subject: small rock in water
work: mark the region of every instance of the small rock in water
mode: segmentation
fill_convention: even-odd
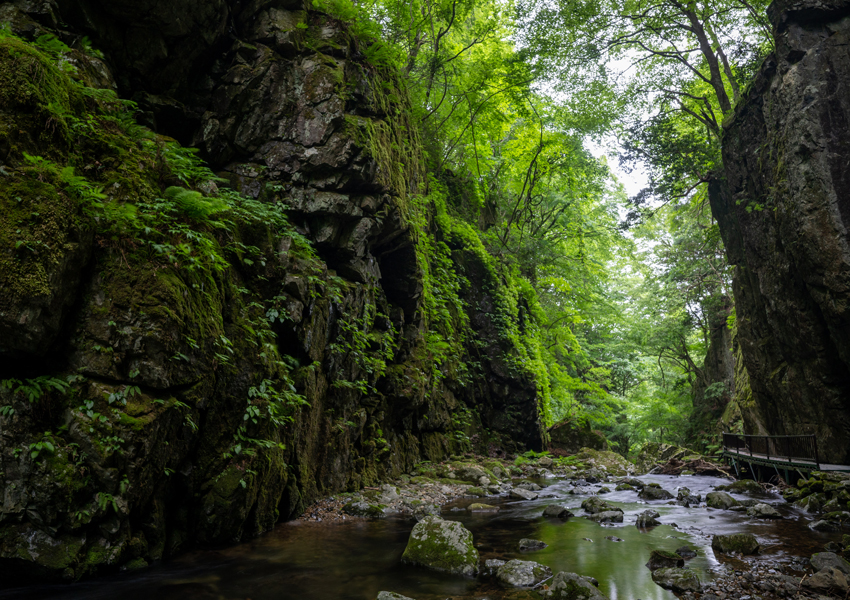
[[[484,569],[486,574],[493,574],[502,566],[507,563],[506,561],[497,559],[488,559],[484,561]]]
[[[715,535],[712,540],[712,549],[718,552],[729,554],[734,552],[748,555],[757,553],[760,545],[753,534],[733,534],[731,535]]]
[[[687,546],[683,546],[676,550],[676,554],[680,556],[685,559],[693,558],[697,556],[696,551],[691,548]]]
[[[637,495],[641,499],[650,501],[661,500],[667,500],[673,498],[673,495],[669,492],[659,487],[647,486]]]
[[[547,544],[539,540],[528,538],[522,538],[519,543],[519,549],[522,551],[530,551],[542,549],[547,547]]]
[[[612,522],[623,523],[623,512],[620,510],[613,510],[611,511],[605,511],[593,514],[592,514],[586,518],[601,523]]]
[[[655,519],[659,516],[659,513],[653,510],[645,510],[637,516],[635,525],[639,528],[646,528],[655,526],[660,525],[660,522]]]
[[[559,505],[552,504],[545,508],[542,516],[550,518],[558,518],[565,519],[574,516],[566,507]]]
[[[547,598],[559,600],[571,600],[579,598],[586,600],[609,600],[595,587],[599,583],[591,577],[583,577],[574,573],[560,572],[555,575],[550,584]]]
[[[587,537],[583,538],[581,538],[585,541],[593,543],[593,540],[589,538],[585,538]]]
[[[624,541],[624,540],[615,536],[606,536],[605,540],[606,539],[607,539],[613,542],[620,542]]]
[[[767,519],[778,519],[782,517],[778,510],[772,506],[763,503],[759,503],[747,510],[747,515],[753,517]]]
[[[537,499],[539,495],[537,493],[520,488],[515,488],[510,491],[510,497],[512,498],[524,500],[533,500]]]
[[[652,572],[652,578],[655,583],[664,588],[680,593],[689,591],[694,592],[700,591],[701,585],[696,573],[688,569],[678,568],[660,568]]]
[[[684,559],[678,554],[662,550],[652,550],[649,561],[644,565],[648,568],[653,571],[661,568],[680,567],[684,566]]]
[[[500,509],[500,507],[486,504],[482,503],[473,503],[468,506],[467,509],[470,512],[498,512]]]

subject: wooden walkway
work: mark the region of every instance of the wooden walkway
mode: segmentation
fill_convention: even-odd
[[[737,462],[744,462],[763,467],[772,467],[777,473],[780,468],[784,470],[787,481],[791,471],[815,471],[850,472],[850,465],[841,465],[824,463],[820,461],[816,437],[812,435],[782,436],[760,436],[723,433],[723,456],[728,459],[737,470]]]

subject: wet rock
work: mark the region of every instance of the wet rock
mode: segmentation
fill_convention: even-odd
[[[637,515],[636,522],[636,527],[641,528],[646,528],[656,526],[661,523],[657,520],[659,513],[653,510],[646,510]]]
[[[727,554],[736,553],[747,555],[756,554],[760,546],[756,538],[751,534],[743,533],[728,535],[714,535],[712,539],[712,547],[715,551]]]
[[[608,600],[608,598],[597,589],[593,583],[594,579],[567,572],[558,572],[553,578],[549,585],[549,588],[544,597],[556,600]]]
[[[655,487],[645,486],[638,495],[639,498],[650,501],[663,500],[667,500],[673,498],[673,495],[669,492],[659,487]]]
[[[590,520],[601,523],[612,522],[622,523],[624,515],[621,510],[617,509],[618,510],[604,511],[592,514],[586,518]]]
[[[620,542],[624,541],[623,539],[619,538],[616,536],[606,536],[605,540],[606,539],[613,542]]]
[[[484,561],[484,573],[488,575],[495,574],[498,569],[506,563],[506,561],[497,559],[488,559]]]
[[[478,487],[471,487],[466,490],[465,495],[470,496],[480,497],[484,497],[488,495],[482,488]]]
[[[626,483],[621,483],[616,486],[615,491],[634,491],[636,488],[633,486]]]
[[[604,500],[596,496],[592,496],[586,499],[582,502],[581,507],[587,512],[593,514],[601,512],[615,510],[615,507]]]
[[[827,568],[835,568],[837,569],[846,575],[850,575],[850,563],[843,558],[832,552],[823,552],[819,553],[816,553],[811,556],[810,561],[813,568],[818,571]]]
[[[662,568],[672,568],[684,566],[684,559],[678,554],[662,550],[652,550],[648,561],[645,566],[653,571]]]
[[[498,512],[500,509],[500,507],[486,504],[482,503],[473,503],[468,506],[467,509],[470,512]]]
[[[740,504],[740,503],[726,492],[711,492],[706,495],[706,503],[709,507],[717,509],[729,509]]]
[[[823,520],[818,520],[810,523],[809,528],[815,531],[824,532],[832,532],[839,531],[840,527],[837,523],[829,521]]]
[[[528,551],[539,550],[547,547],[548,545],[540,540],[533,539],[529,538],[522,538],[519,543],[519,549],[522,551]]]
[[[566,507],[559,505],[552,504],[546,507],[543,512],[543,517],[552,518],[556,518],[565,519],[574,516]]]
[[[846,593],[848,590],[848,582],[845,573],[838,569],[833,567],[826,567],[803,580],[803,586],[818,592],[828,593],[833,592]]]
[[[696,551],[691,548],[687,546],[684,546],[677,549],[675,553],[685,559],[695,558],[697,555]]]
[[[459,479],[470,482],[474,484],[478,484],[482,477],[486,477],[489,483],[489,478],[484,470],[478,466],[466,465],[457,471],[456,474]]]
[[[598,494],[604,494],[609,493],[611,492],[610,488],[602,486],[598,491]]]
[[[414,600],[410,598],[393,592],[384,591],[380,591],[377,597],[377,600]]]
[[[782,516],[777,509],[770,505],[761,503],[747,509],[747,515],[752,517],[766,519],[777,519],[782,518]]]
[[[645,485],[644,482],[638,479],[634,478],[627,478],[620,481],[620,484],[628,485],[634,488],[640,489],[646,486]]]
[[[509,494],[511,498],[530,501],[538,498],[539,494],[520,488],[513,488]]]
[[[680,568],[660,568],[652,572],[652,578],[655,583],[664,588],[678,593],[687,592],[698,592],[702,588],[698,577],[695,572],[688,569]]]
[[[534,492],[540,491],[542,488],[538,484],[531,482],[523,482],[515,486],[516,489],[521,489]]]
[[[497,569],[496,578],[503,584],[516,587],[530,587],[552,576],[551,569],[538,563],[531,561],[526,561],[514,559],[509,561]]]
[[[550,457],[547,456],[539,458],[537,462],[538,466],[545,468],[550,468],[554,465],[554,460]]]
[[[402,562],[451,573],[473,576],[477,573],[479,558],[478,553],[473,544],[472,534],[460,523],[441,520],[439,517],[428,516],[414,526],[402,558]]]

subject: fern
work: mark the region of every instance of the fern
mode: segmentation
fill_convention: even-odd
[[[181,212],[197,222],[207,222],[211,216],[219,212],[225,211],[230,208],[229,204],[221,198],[214,198],[206,197],[199,192],[179,187],[173,186],[165,189],[165,195],[166,199],[172,202]]]

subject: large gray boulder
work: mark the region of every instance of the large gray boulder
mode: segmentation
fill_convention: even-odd
[[[618,509],[616,510],[599,512],[586,517],[589,519],[601,523],[612,522],[623,523],[623,512]]]
[[[836,568],[845,575],[850,575],[850,563],[840,556],[832,552],[822,552],[820,553],[816,553],[811,556],[811,564],[814,569],[818,571],[827,568]]]
[[[740,504],[739,502],[726,492],[716,492],[711,492],[706,495],[706,503],[709,507],[717,509],[729,509]]]
[[[515,488],[511,490],[509,495],[511,498],[523,500],[533,500],[537,499],[539,495],[535,492],[531,491],[521,488]]]
[[[502,584],[517,587],[531,587],[552,576],[552,573],[550,568],[533,561],[524,561],[515,559],[509,561],[497,569],[496,577]]]
[[[589,578],[578,575],[574,573],[564,572],[558,572],[554,577],[549,585],[549,589],[545,594],[546,598],[558,600],[608,600],[608,598],[595,587]]]
[[[658,512],[650,509],[647,509],[637,515],[635,526],[639,528],[644,528],[653,527],[658,525],[661,523],[656,518],[660,516]]]
[[[582,502],[581,507],[589,513],[593,514],[606,511],[617,510],[615,507],[597,496],[592,496]]]
[[[443,520],[434,516],[428,516],[414,526],[402,558],[402,562],[445,572],[474,576],[478,571],[479,555],[473,544],[473,536],[461,523]]]
[[[556,518],[565,519],[574,516],[566,507],[559,505],[552,504],[545,508],[542,516],[549,518]]]
[[[689,592],[698,592],[702,588],[698,577],[695,572],[688,569],[680,568],[662,568],[652,571],[652,577],[653,581],[660,586],[678,593]]]

